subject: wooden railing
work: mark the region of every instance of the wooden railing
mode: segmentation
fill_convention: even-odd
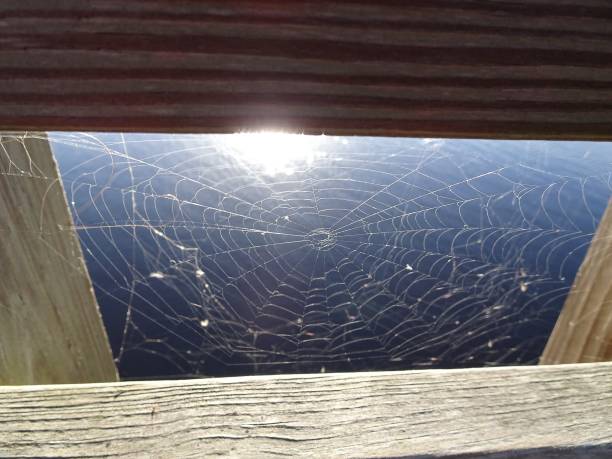
[[[461,0],[405,1],[157,0],[153,1],[93,0],[13,0],[0,2],[0,129],[220,132],[262,128],[287,128],[311,133],[375,135],[523,138],[612,139],[612,5],[604,0],[549,0],[475,1]]]
[[[320,457],[404,457],[408,458],[451,457],[526,458],[608,458],[612,452],[612,363],[555,366],[310,375],[265,376],[195,380],[57,386],[11,387],[0,388],[0,456],[5,457],[214,457],[218,456],[245,457],[299,456]]]
[[[605,0],[415,1],[233,1],[13,0],[0,3],[0,130],[85,130],[227,132],[271,127],[326,134],[612,140],[612,5]],[[508,457],[609,457],[612,453],[612,364],[339,375],[265,377],[219,380],[0,388],[0,456],[21,456],[263,456],[280,454],[337,457],[372,456],[437,457],[463,453]],[[75,236],[70,230],[69,215],[49,150],[34,155],[49,168],[28,174],[28,150],[15,145],[0,153],[0,213],[0,381],[9,384],[114,380],[116,374]],[[583,340],[594,338],[609,357],[611,318],[607,271],[610,243],[598,237],[569,299],[580,307],[565,310],[556,329],[556,349],[574,349],[564,344],[579,312],[583,350],[593,349]],[[550,362],[579,361],[557,355]]]

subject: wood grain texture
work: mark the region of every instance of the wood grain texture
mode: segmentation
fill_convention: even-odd
[[[0,387],[0,456],[5,457],[213,457],[219,455],[242,457],[300,456],[323,457],[453,457],[459,453],[489,457],[575,457],[603,458],[612,455],[612,363],[582,365],[306,375],[268,376],[179,381],[165,381],[56,386]]]
[[[0,139],[0,384],[39,384],[117,381],[117,374],[90,281],[82,256],[54,159],[45,136],[30,137],[3,135]]]
[[[240,129],[283,128],[313,133],[465,137],[612,139],[612,5],[607,0],[495,0],[373,1],[187,0],[57,0],[8,0],[0,3],[0,129],[233,132]]]
[[[541,357],[540,363],[547,364],[612,361],[612,202],[611,200],[602,218],[587,254],[580,268],[570,292]]]

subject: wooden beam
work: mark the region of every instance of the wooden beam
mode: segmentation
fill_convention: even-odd
[[[2,135],[0,142],[0,384],[37,384],[117,381],[117,374],[90,281],[82,256],[54,159],[45,136],[20,136]]]
[[[379,135],[515,138],[612,139],[612,5],[606,0],[550,0],[478,1],[461,0],[375,1],[183,0],[130,1],[114,0],[8,0],[0,3],[0,129],[230,132],[243,129],[284,128],[313,133]]]
[[[540,364],[551,364],[612,361],[612,200],[606,210],[570,292],[540,360]]]
[[[294,456],[327,457],[455,457],[459,453],[499,458],[611,457],[612,447],[612,363],[562,366],[489,368],[485,369],[267,376],[196,380],[137,382],[108,384],[26,387],[0,387],[0,451],[3,457],[47,456],[60,457],[212,457],[217,455],[243,457]]]

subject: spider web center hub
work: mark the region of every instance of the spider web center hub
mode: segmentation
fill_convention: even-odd
[[[323,228],[318,228],[309,232],[306,236],[310,243],[315,249],[323,251],[327,251],[332,249],[336,244],[336,237],[333,231]]]

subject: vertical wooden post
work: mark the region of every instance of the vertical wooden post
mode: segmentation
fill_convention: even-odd
[[[540,360],[540,364],[550,364],[612,361],[612,201],[610,201],[591,244],[585,259],[580,268],[573,286]]]
[[[117,374],[109,345],[69,211],[55,162],[49,144],[44,135],[28,136],[5,135],[0,137],[0,384],[36,384],[117,381]]]

